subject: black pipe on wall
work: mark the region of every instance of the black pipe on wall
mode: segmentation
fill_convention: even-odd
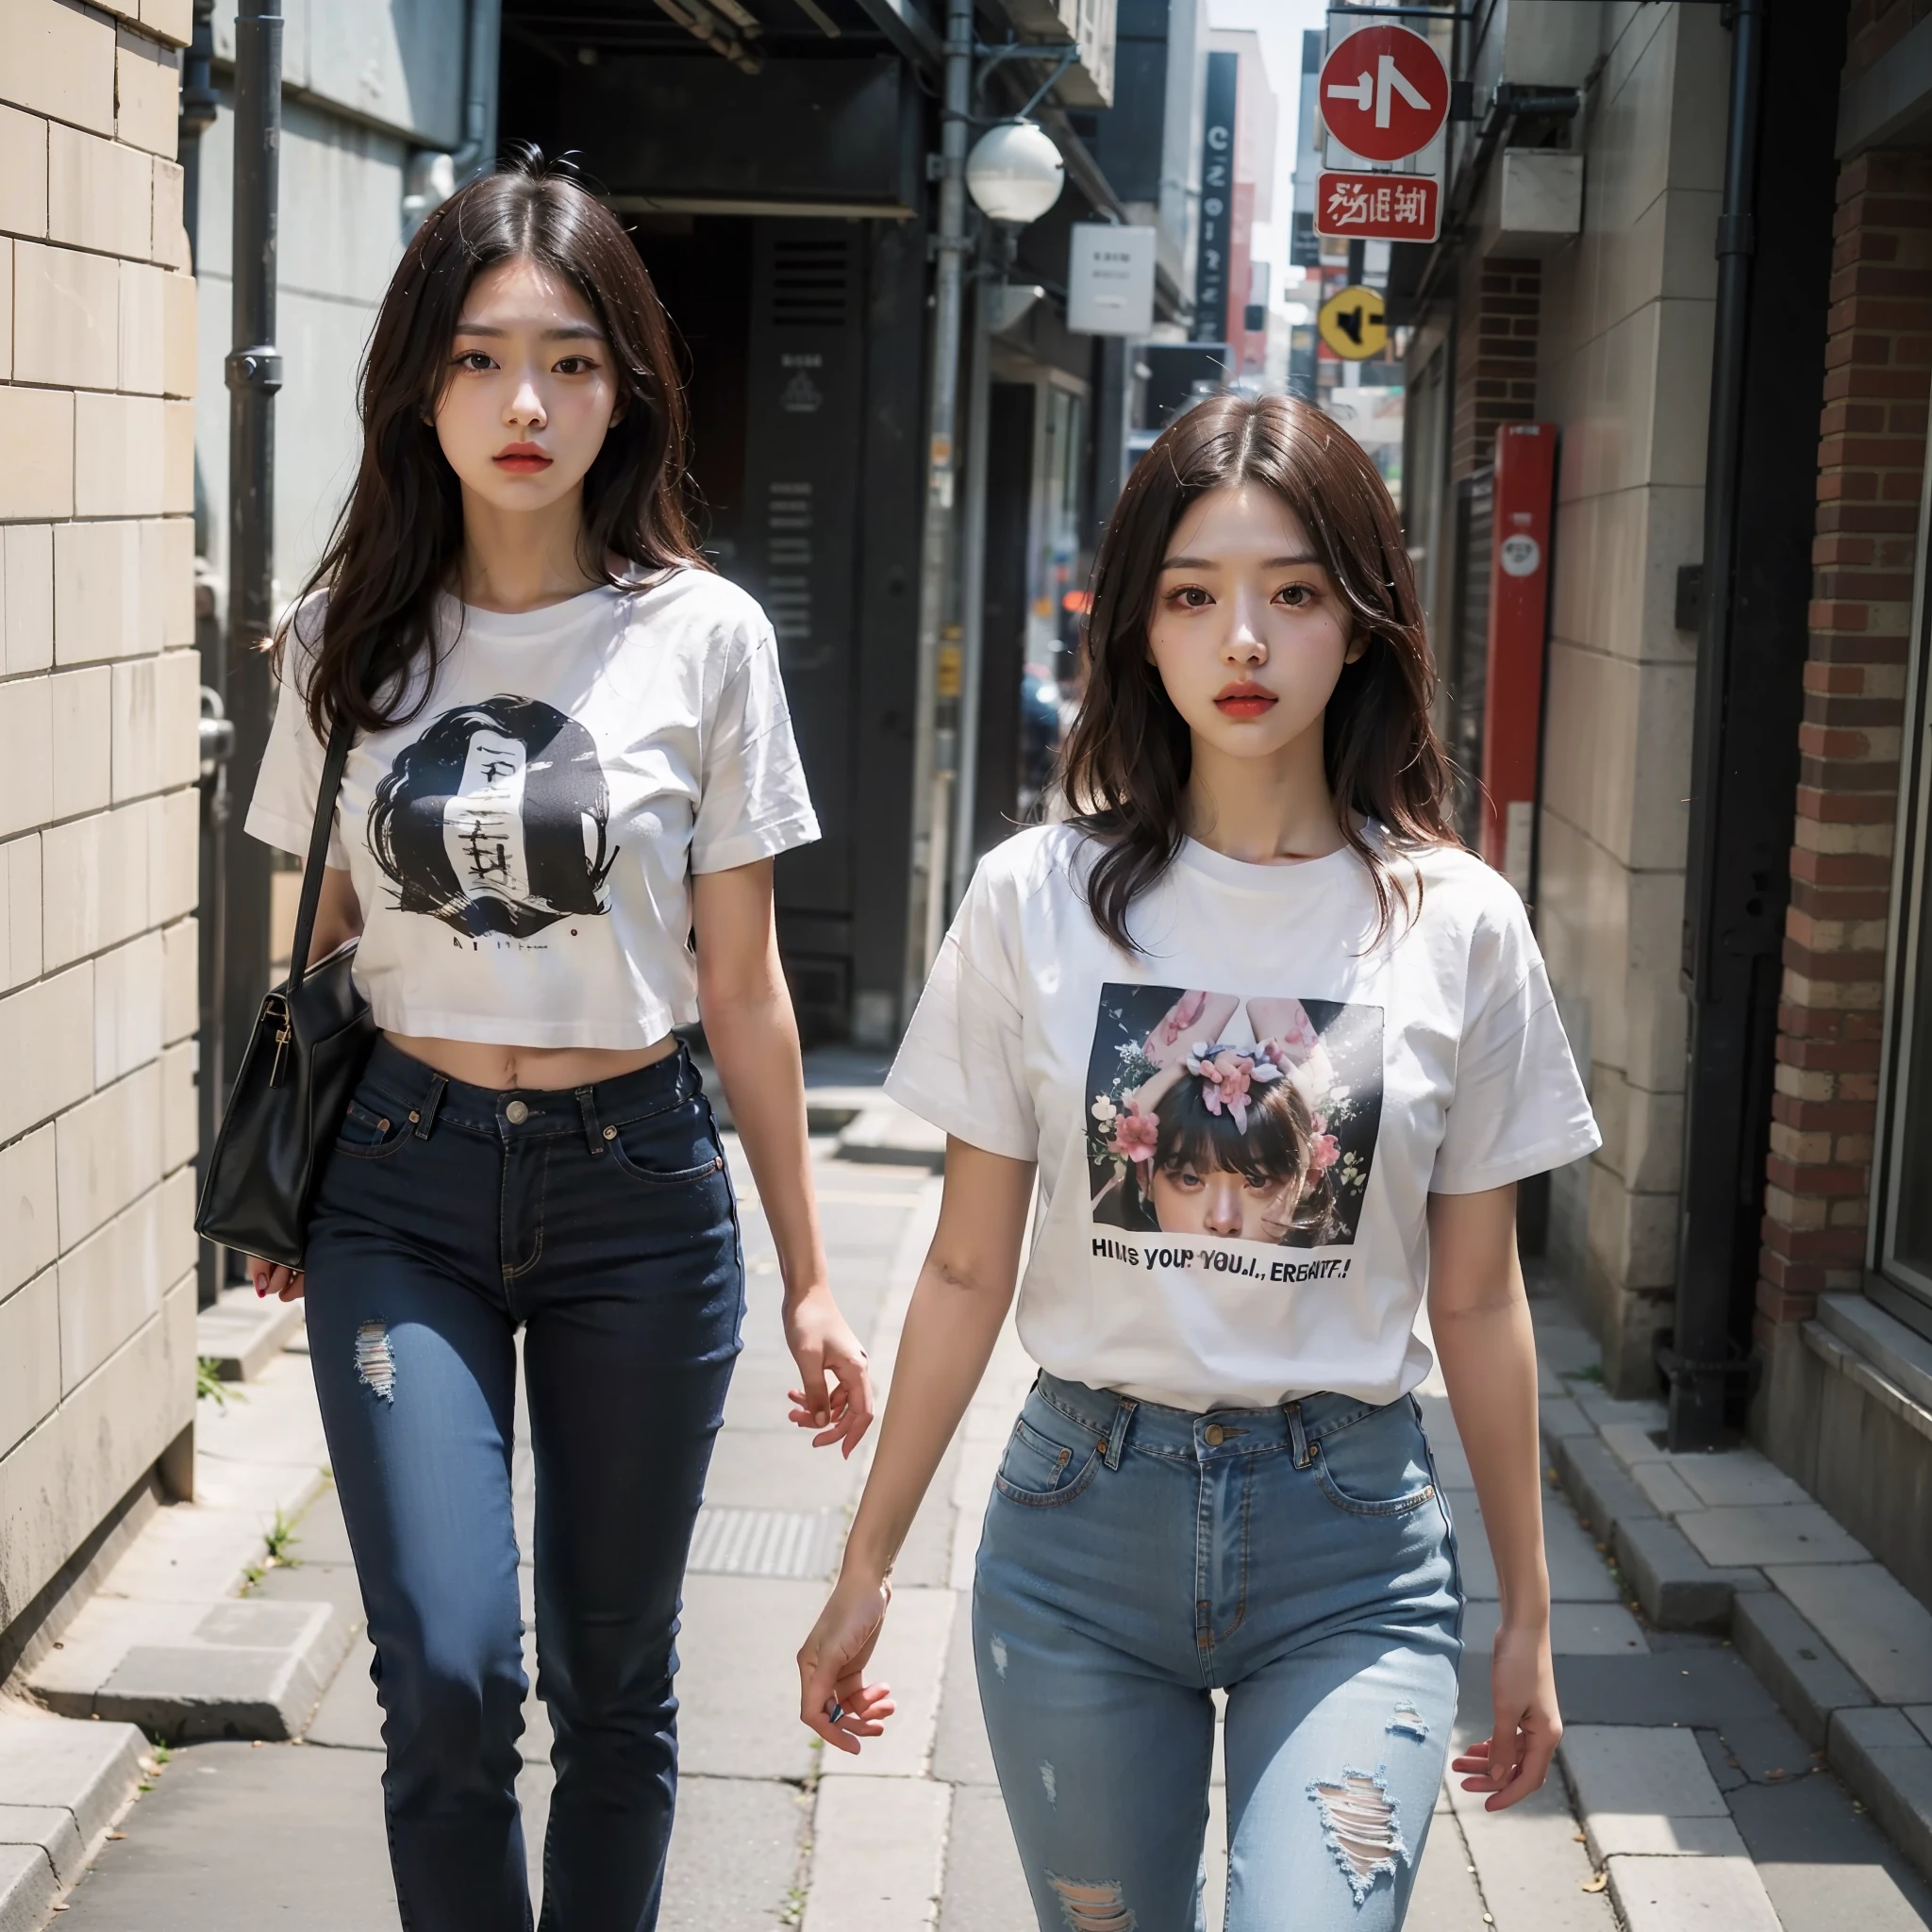
[[[231,783],[240,800],[251,794],[273,715],[273,688],[265,646],[274,625],[274,403],[283,374],[275,342],[283,20],[276,0],[240,0],[237,15],[234,80],[232,254],[232,349],[224,367],[230,397],[227,619],[221,694],[236,731]],[[237,1067],[268,982],[270,949],[270,863],[267,849],[252,840],[230,838],[225,856],[225,1066]]]
[[[1674,1450],[1714,1446],[1741,1418],[1746,1389],[1774,1091],[1777,1010],[1800,757],[1823,371],[1837,175],[1833,87],[1844,58],[1846,0],[1734,0],[1724,196],[1721,214],[1706,498],[1703,609],[1699,636],[1683,942],[1684,985],[1690,1001],[1683,1179],[1674,1327],[1657,1357],[1669,1386],[1669,1443]]]

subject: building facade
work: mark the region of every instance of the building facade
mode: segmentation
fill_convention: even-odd
[[[1924,450],[1932,324],[1932,27],[1885,1],[1741,10],[1577,0],[1503,0],[1457,51],[1470,118],[1453,124],[1442,241],[1394,252],[1391,316],[1407,326],[1407,516],[1443,671],[1440,723],[1468,774],[1482,772],[1495,447],[1511,425],[1553,425],[1557,458],[1530,899],[1560,1008],[1606,1138],[1599,1156],[1552,1178],[1546,1249],[1604,1341],[1606,1375],[1621,1394],[1665,1393],[1688,1440],[1714,1418],[1748,1433],[1932,1602],[1932,1246],[1924,1230],[1932,1091],[1925,985]]]
[[[21,0],[0,53],[0,242],[10,296],[0,316],[0,423],[9,452],[0,503],[0,1058],[8,1073],[0,1104],[0,1675],[46,1610],[115,1532],[192,1479],[196,1242],[191,1227],[195,1144],[197,699],[192,509],[196,327],[176,157],[177,48],[190,37],[190,0],[132,0],[99,7]]]

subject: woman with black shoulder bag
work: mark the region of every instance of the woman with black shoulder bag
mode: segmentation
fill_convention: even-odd
[[[307,1296],[310,1347],[329,1450],[364,1593],[385,1721],[385,1806],[400,1908],[412,1932],[523,1932],[531,1917],[515,1785],[525,1684],[510,1476],[519,1329],[536,1474],[534,1571],[540,1682],[555,1733],[542,1924],[558,1927],[655,1926],[676,1782],[673,1645],[683,1569],[739,1340],[745,1282],[733,1192],[703,1083],[673,1029],[701,1017],[779,1254],[787,1341],[801,1375],[791,1420],[850,1454],[872,1418],[867,1359],[832,1299],[810,1183],[799,1043],[773,933],[773,858],[817,836],[764,613],[700,558],[683,506],[683,406],[666,321],[637,252],[616,219],[579,185],[533,162],[476,180],[432,214],[406,251],[377,319],[362,378],[361,467],[334,541],[280,640],[282,695],[247,822],[251,834],[296,853],[327,836],[308,962],[354,941],[353,980],[378,1032],[355,1092],[323,1147],[296,1261],[252,1263],[258,1292]],[[331,810],[324,746],[348,745]]]

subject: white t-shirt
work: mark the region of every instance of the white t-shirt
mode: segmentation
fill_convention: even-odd
[[[348,870],[365,920],[354,973],[380,1027],[408,1034],[538,1047],[638,1047],[697,1017],[689,875],[734,868],[819,837],[791,729],[771,626],[751,596],[712,573],[684,568],[636,589],[599,588],[542,609],[508,615],[441,601],[437,660],[425,702],[408,693],[408,721],[358,741],[348,758],[327,864]],[[274,724],[246,823],[249,833],[287,851],[307,854],[324,756],[301,700],[322,631],[320,596],[297,614]]]
[[[1387,1403],[1422,1381],[1431,1361],[1413,1326],[1427,1275],[1427,1195],[1489,1190],[1587,1156],[1601,1143],[1521,900],[1500,874],[1459,848],[1390,858],[1410,903],[1381,941],[1369,869],[1349,850],[1291,866],[1244,864],[1189,841],[1163,879],[1135,903],[1128,924],[1143,950],[1130,958],[1099,933],[1076,882],[1095,849],[1071,826],[1024,830],[984,858],[944,943],[887,1084],[901,1103],[970,1145],[1040,1164],[1039,1212],[1019,1306],[1019,1335],[1033,1357],[1054,1374],[1186,1409],[1267,1406],[1323,1390]]]

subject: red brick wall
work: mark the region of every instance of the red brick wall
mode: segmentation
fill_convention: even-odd
[[[1457,322],[1457,384],[1452,474],[1457,479],[1492,461],[1497,426],[1507,422],[1535,419],[1541,262],[1533,258],[1521,260],[1491,259],[1468,265]]]
[[[1819,1293],[1858,1286],[1867,1236],[1883,1003],[1883,974],[1909,619],[1932,364],[1932,158],[1877,152],[1845,165],[1840,175],[1820,455],[1814,577],[1797,811],[1757,1323],[1760,1343],[1774,1342],[1777,1325],[1807,1319]],[[1860,0],[1857,15],[1907,15],[1904,0]]]
[[[1851,0],[1848,22],[1847,49],[1844,75],[1848,80],[1875,65],[1917,23],[1932,15],[1932,0]]]

